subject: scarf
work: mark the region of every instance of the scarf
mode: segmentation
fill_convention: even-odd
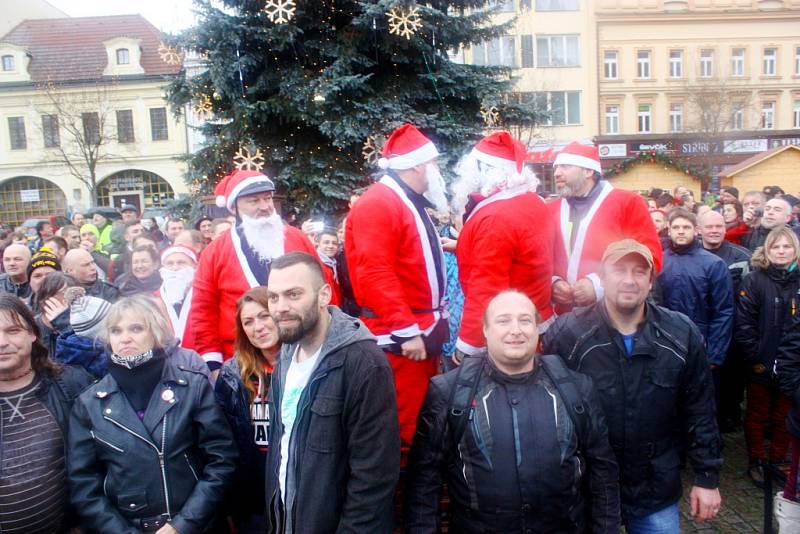
[[[115,353],[110,353],[110,359],[112,363],[126,368],[130,370],[140,366],[149,361],[154,357],[154,351],[151,349],[143,353],[132,356],[122,356]]]

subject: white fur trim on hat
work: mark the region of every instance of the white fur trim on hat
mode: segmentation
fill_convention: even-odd
[[[162,252],[161,257],[161,263],[163,264],[169,256],[177,253],[181,253],[185,255],[197,263],[197,256],[195,251],[185,246],[179,245],[169,247]]]
[[[480,161],[489,165],[513,172],[517,172],[517,165],[515,161],[488,154],[474,148],[471,152],[474,157]]]
[[[599,162],[591,158],[579,155],[561,152],[557,155],[553,164],[554,167],[558,165],[573,165],[592,170],[602,174],[602,168]]]
[[[234,212],[235,204],[238,196],[245,188],[256,183],[263,182],[267,182],[272,186],[273,192],[275,188],[273,183],[267,176],[262,174],[262,175],[251,176],[243,180],[233,188],[227,198],[227,207],[229,211]]]
[[[215,205],[220,208],[222,208],[226,207],[226,203],[225,198],[223,195],[217,195],[215,199]]]
[[[429,142],[412,151],[405,154],[388,157],[388,168],[396,170],[406,170],[418,165],[425,163],[434,159],[439,156],[439,152],[431,142]]]
[[[381,157],[378,161],[378,167],[382,169],[385,169],[389,168],[389,160],[385,158]]]

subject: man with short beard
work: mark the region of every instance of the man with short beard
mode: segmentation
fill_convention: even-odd
[[[442,319],[443,301],[446,279],[443,253],[437,232],[426,210],[448,211],[444,185],[436,163],[439,154],[433,143],[411,124],[405,124],[393,132],[384,146],[379,164],[386,172],[353,206],[347,218],[345,247],[351,281],[357,302],[362,308],[361,318],[378,340],[378,344],[386,353],[394,372],[403,451],[410,449],[418,413],[424,399],[429,379],[436,374],[442,345],[449,337],[447,321]]]
[[[775,198],[768,200],[764,205],[763,210],[763,214],[758,224],[754,225],[753,230],[750,234],[743,239],[742,244],[752,252],[757,248],[764,245],[767,236],[773,229],[789,225],[792,218],[792,206],[785,200],[781,198]],[[751,212],[753,210],[748,210],[746,214]],[[747,221],[747,215],[744,220]]]
[[[534,191],[539,182],[532,172],[524,167],[527,151],[524,145],[506,132],[496,132],[481,140],[471,152],[462,158],[456,169],[459,179],[453,186],[455,207],[458,214],[467,206],[464,226],[459,235],[456,253],[458,262],[459,278],[464,294],[464,310],[454,356],[458,362],[462,355],[474,355],[480,353],[485,345],[482,317],[489,302],[499,292],[513,288],[521,292],[533,301],[539,315],[537,322],[539,333],[545,332],[553,317],[551,302],[552,264],[555,227],[544,202]]]
[[[236,226],[213,241],[203,252],[198,264],[193,284],[192,311],[195,339],[191,347],[205,359],[212,371],[219,369],[224,361],[232,357],[236,332],[235,313],[237,300],[250,288],[266,284],[272,260],[288,252],[299,251],[317,255],[313,245],[299,230],[284,224],[273,203],[274,184],[268,177],[258,171],[237,171],[222,179],[216,187],[217,206],[226,207],[236,218]]]
[[[602,170],[597,147],[573,142],[566,146],[556,157],[554,164],[554,176],[557,192],[562,198],[550,203],[551,215],[556,222],[557,232],[554,261],[553,301],[559,306],[559,312],[567,311],[574,306],[583,307],[603,299],[603,282],[597,272],[603,252],[610,243],[625,238],[632,238],[648,247],[652,251],[655,271],[661,269],[662,249],[660,241],[646,205],[636,193],[612,187],[607,181],[602,179]]]

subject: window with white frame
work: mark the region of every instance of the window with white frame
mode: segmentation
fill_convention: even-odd
[[[23,150],[27,148],[27,144],[24,117],[8,117],[10,148],[13,150]]]
[[[500,12],[514,12],[514,4],[513,0],[493,0],[488,3],[487,8],[490,9],[496,9]]]
[[[483,66],[497,66],[516,67],[515,46],[515,36],[503,36],[488,41],[472,45],[473,55],[473,64]]]
[[[15,70],[15,59],[13,55],[2,55],[2,70],[8,72]]]
[[[775,106],[776,106],[775,102],[763,102],[762,104],[761,125],[762,129],[774,129]]]
[[[670,105],[670,132],[677,133],[682,131],[683,121],[682,123],[683,111],[683,105],[678,103]]]
[[[579,9],[579,0],[536,0],[536,11],[575,11]]]
[[[742,130],[744,127],[744,110],[740,108],[733,111],[732,116],[731,125],[731,129],[736,130]]]
[[[745,48],[733,48],[731,56],[731,76],[736,77],[744,76],[745,72]]]
[[[534,97],[537,102],[540,109],[545,109],[549,116],[548,125],[556,126],[567,125],[576,125],[581,123],[581,96],[580,91],[556,91],[552,92],[535,93]]]
[[[707,49],[702,49],[700,56],[700,76],[703,78],[709,78],[713,76],[713,63],[714,55],[713,50]]]
[[[604,77],[607,79],[617,79],[618,75],[618,51],[604,51]]]
[[[800,76],[800,46],[797,46],[795,52],[795,67],[794,71],[795,75],[796,75]]]
[[[793,128],[800,128],[800,100],[795,100],[793,110]]]
[[[538,35],[536,40],[537,52],[537,67],[574,67],[580,65],[579,54],[579,35]]]
[[[606,134],[619,134],[619,105],[607,105],[605,109],[605,118]]]
[[[777,48],[765,48],[763,55],[763,75],[768,76],[774,76],[776,73]]]
[[[120,48],[116,50],[116,61],[118,65],[128,65],[130,62],[130,56],[128,48]]]
[[[683,50],[670,50],[669,59],[669,74],[670,78],[681,78],[682,76]]]
[[[637,72],[638,78],[643,79],[649,79],[651,70],[651,51],[641,50],[637,52]]]
[[[520,36],[521,60],[522,58],[521,67],[524,68],[533,68],[535,65],[534,59],[533,36],[529,34]]]
[[[638,107],[638,133],[651,133],[652,118],[651,113],[652,106],[649,104],[640,104]]]

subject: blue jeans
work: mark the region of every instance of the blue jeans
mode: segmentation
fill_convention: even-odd
[[[676,503],[663,509],[640,518],[630,518],[625,523],[626,530],[628,534],[680,534],[680,519],[678,503]]]

